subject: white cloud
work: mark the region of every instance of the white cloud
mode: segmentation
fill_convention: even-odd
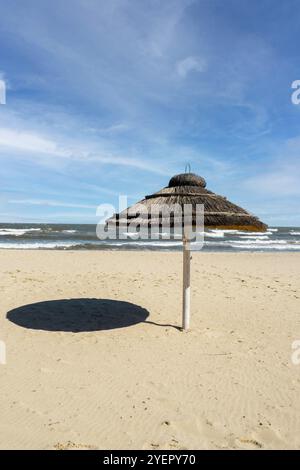
[[[77,161],[96,162],[108,165],[115,165],[131,167],[158,174],[169,174],[164,168],[156,164],[141,158],[135,158],[116,155],[112,152],[101,149],[98,151],[94,147],[89,149],[87,144],[84,142],[77,143],[76,148],[72,148],[67,145],[63,146],[58,143],[54,140],[40,135],[34,132],[28,132],[18,131],[8,128],[0,128],[0,148],[9,149],[14,150],[21,153],[24,158],[27,156],[32,159],[32,154],[46,155],[51,156],[52,159],[56,157]]]
[[[78,208],[85,209],[96,209],[97,205],[80,204],[63,202],[50,200],[28,199],[21,199],[19,200],[8,200],[8,203],[13,204],[35,205],[41,206],[58,207]]]
[[[64,154],[58,150],[56,143],[37,134],[28,132],[18,131],[12,129],[6,128],[0,128],[0,146],[26,152],[35,152],[42,153],[60,155]]]
[[[102,128],[97,129],[93,129],[91,130],[99,132],[102,134],[112,134],[126,131],[130,128],[129,127],[127,124],[123,123],[117,123],[110,126]]]
[[[0,105],[2,105],[6,104],[6,83],[1,77],[1,72],[0,75]]]
[[[190,56],[178,62],[177,61],[176,68],[177,73],[181,78],[185,78],[190,72],[194,71],[198,72],[202,72],[206,70],[206,62],[205,60],[198,57]]]

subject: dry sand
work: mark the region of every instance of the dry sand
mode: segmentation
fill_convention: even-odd
[[[0,366],[1,387],[0,400],[0,448],[53,449],[61,448],[132,449],[254,448],[300,448],[300,366],[293,365],[291,359],[293,341],[300,338],[300,254],[194,254],[192,265],[192,331],[184,333],[175,328],[181,322],[181,254],[144,252],[1,251],[0,256],[0,340],[6,341],[7,363]]]

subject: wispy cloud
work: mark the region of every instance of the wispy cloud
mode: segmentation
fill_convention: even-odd
[[[10,204],[32,205],[51,207],[65,207],[72,208],[91,209],[95,209],[95,211],[97,207],[96,205],[84,204],[72,203],[49,200],[48,200],[22,199],[19,199],[15,200],[8,200],[9,205]]]
[[[206,61],[203,59],[196,57],[189,56],[191,57],[186,57],[186,58],[177,62],[176,67],[177,73],[181,78],[185,78],[188,74],[194,71],[197,72],[202,72],[206,70]]]
[[[127,131],[130,127],[128,124],[124,123],[117,123],[103,128],[95,129],[90,129],[94,132],[98,132],[101,134],[109,135],[113,135],[113,134]]]
[[[75,161],[94,162],[101,164],[131,167],[150,172],[161,174],[167,174],[167,171],[161,165],[146,161],[142,158],[134,158],[116,155],[108,151],[88,150],[88,144],[77,142],[76,147],[72,148],[65,147],[58,143],[43,136],[33,133],[25,132],[12,129],[0,128],[0,151],[2,146],[4,150],[11,149],[22,152],[24,158],[27,156],[23,153],[29,153],[29,159],[34,158],[34,153],[40,156],[49,155],[53,158],[58,157]]]
[[[58,156],[65,156],[68,154],[63,151],[59,149],[56,143],[48,139],[34,133],[30,133],[19,130],[12,129],[6,128],[0,128],[0,147],[4,147],[4,149],[12,149],[27,152],[46,154],[50,154]]]
[[[6,87],[7,89],[6,83],[4,79],[4,74],[0,72],[0,105],[5,105],[6,103]]]

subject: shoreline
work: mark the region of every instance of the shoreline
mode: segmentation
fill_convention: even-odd
[[[119,248],[113,249],[109,248],[99,249],[87,249],[45,248],[0,248],[0,253],[5,252],[53,252],[60,253],[64,252],[81,253],[102,253],[109,252],[113,253],[117,252],[124,253],[166,253],[179,254],[183,251],[181,248],[172,250],[168,249],[139,249],[135,248],[133,249]],[[266,255],[278,254],[283,255],[293,255],[300,256],[300,250],[277,250],[272,249],[264,251],[260,250],[244,250],[240,251],[236,250],[231,251],[227,250],[215,250],[217,251],[209,250],[190,250],[192,255],[197,253],[207,255],[215,254],[218,255],[243,255],[241,254],[249,255],[253,254]]]

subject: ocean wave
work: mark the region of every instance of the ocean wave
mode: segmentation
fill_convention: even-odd
[[[3,228],[5,229],[0,229],[0,236],[21,236],[27,233],[32,232],[37,232],[41,231],[41,228],[37,228],[21,229],[14,229],[6,228],[8,229]]]
[[[54,229],[50,227],[45,227],[47,228],[40,229],[43,233],[48,234],[60,234],[64,233],[69,234],[73,234],[78,232],[78,230],[72,229],[64,229],[60,230],[58,229]]]
[[[101,240],[97,238],[92,225],[69,224],[43,224],[39,225],[33,224],[4,224],[0,225],[0,249],[61,250],[157,250],[182,251],[182,241],[171,232],[172,239],[169,239],[167,231],[163,233],[156,233],[160,238],[151,239],[143,239],[136,237],[140,233],[133,234],[124,230],[123,240],[111,239]],[[300,251],[300,227],[269,229],[265,232],[249,232],[238,230],[208,229],[197,233],[199,241],[191,243],[191,250],[218,251],[228,252],[251,251]],[[133,235],[126,238],[125,234]],[[204,244],[201,239],[204,235]]]
[[[251,240],[248,242],[246,241],[228,240],[220,242],[212,241],[206,241],[205,244],[208,248],[218,248],[222,247],[231,250],[247,250],[258,251],[271,250],[275,251],[279,250],[284,251],[300,251],[300,244],[292,244],[281,240],[277,240],[273,242],[269,241],[267,242],[263,241],[255,243],[255,240]]]
[[[125,246],[123,245],[130,246],[138,246],[151,247],[155,246],[160,247],[169,247],[182,246],[182,242],[180,241],[139,241],[125,242],[127,241],[121,242],[112,241],[110,242],[106,242],[105,245],[108,246]]]
[[[75,246],[74,242],[55,242],[40,242],[36,241],[38,242],[23,242],[17,243],[11,242],[13,243],[0,243],[0,249],[49,249],[64,248],[68,248],[72,246]]]
[[[275,245],[280,244],[284,245],[288,243],[288,241],[284,240],[273,240],[267,239],[269,240],[255,238],[254,240],[249,239],[245,240],[229,240],[228,243],[235,244],[243,245],[244,244],[255,244],[268,245],[273,244]]]
[[[234,249],[235,248],[251,250],[274,250],[289,251],[293,250],[294,251],[300,251],[300,245],[294,245],[290,244],[282,245],[275,244],[263,245],[264,246],[257,244],[245,245],[241,245],[238,244],[234,245]]]
[[[247,239],[264,240],[270,240],[269,236],[267,235],[243,235],[238,238]]]
[[[253,236],[258,235],[256,236],[265,235],[272,235],[272,233],[271,229],[266,230],[268,231],[262,232],[263,231],[258,232],[252,231],[254,232],[248,231],[235,230],[227,229],[229,230],[224,229],[220,230],[218,229],[214,229],[216,230],[211,230],[212,233],[219,234],[223,234],[223,236],[228,234],[239,235],[246,235]]]
[[[222,231],[214,231],[210,232],[205,232],[204,235],[205,237],[214,238],[224,238],[224,232]]]
[[[131,242],[121,241],[111,241],[87,243],[83,240],[79,242],[75,241],[42,241],[31,242],[21,241],[23,242],[0,243],[0,249],[10,249],[23,250],[27,249],[34,250],[88,250],[141,249],[145,250],[158,249],[181,249],[182,245],[182,241],[135,241]],[[263,240],[259,241],[251,240],[239,241],[235,240],[219,241],[216,240],[212,241],[205,241],[203,247],[209,249],[222,249],[233,251],[237,250],[268,251],[300,251],[300,244],[295,243],[293,244],[281,240],[277,240],[273,242]],[[202,243],[193,242],[191,245],[194,250],[198,247],[200,251],[202,248]]]
[[[250,236],[268,236],[273,235],[273,232],[269,231],[261,232],[251,232],[241,231],[237,232],[237,235]]]
[[[137,246],[146,248],[149,247],[162,247],[160,248],[175,247],[182,246],[182,242],[170,241],[128,241],[130,242],[122,241],[107,241],[103,242],[97,241],[93,243],[87,243],[84,241],[76,242],[78,241],[43,241],[29,242],[23,241],[19,243],[14,242],[8,243],[0,243],[0,249],[63,249],[61,248],[69,249],[76,248],[74,249],[85,248],[95,249],[97,248],[104,249],[116,247],[137,247]]]

